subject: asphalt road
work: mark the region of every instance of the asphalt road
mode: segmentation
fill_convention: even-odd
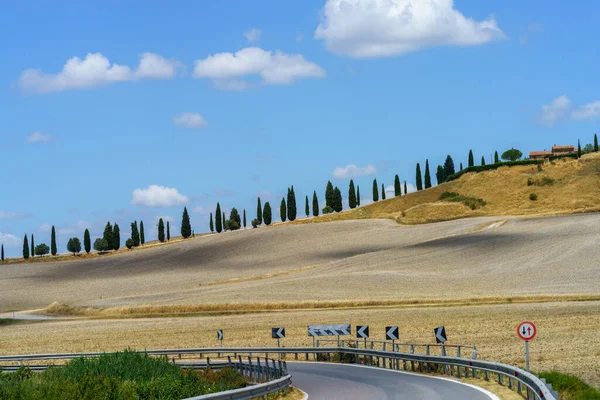
[[[397,400],[402,399],[421,400],[435,400],[439,399],[450,400],[486,400],[495,399],[482,390],[449,380],[388,370],[351,365],[339,364],[287,362],[288,370],[291,374],[293,385],[307,393],[310,400],[338,400],[342,399],[357,400]]]

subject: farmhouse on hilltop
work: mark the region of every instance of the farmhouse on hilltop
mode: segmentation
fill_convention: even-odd
[[[554,144],[551,150],[537,151],[533,151],[529,153],[529,159],[545,159],[551,156],[572,153],[576,150],[573,145],[558,145]]]

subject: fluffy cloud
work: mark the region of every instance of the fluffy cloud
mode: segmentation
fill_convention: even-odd
[[[187,197],[179,193],[177,189],[156,185],[151,185],[144,189],[137,188],[133,192],[133,198],[130,204],[137,205],[141,205],[149,207],[169,207],[186,204],[189,201]]]
[[[26,137],[25,141],[28,143],[42,143],[51,141],[53,139],[52,135],[38,131],[35,131],[30,135]]]
[[[357,58],[381,57],[398,55],[429,47],[445,45],[454,45],[459,46],[478,45],[507,37],[497,25],[493,16],[481,22],[468,18],[455,9],[452,0],[430,0],[426,1],[404,0],[328,0],[323,9],[323,19],[315,33],[315,38],[324,40],[328,49],[335,53],[348,55]]]
[[[600,115],[600,101],[594,101],[596,102],[589,103],[577,108],[571,113],[571,117],[576,120],[592,119]]]
[[[357,166],[353,164],[351,164],[344,167],[336,167],[333,172],[332,175],[334,179],[346,179],[360,177],[362,176],[375,175],[377,172],[376,168],[372,165],[368,165],[363,168]]]
[[[247,39],[248,43],[250,43],[258,41],[262,33],[263,32],[259,29],[254,28],[244,33],[244,37]]]
[[[540,122],[544,125],[548,126],[552,126],[559,120],[566,116],[571,105],[571,100],[565,95],[561,95],[553,100],[551,104],[543,105],[541,112],[539,116]]]
[[[390,198],[395,196],[395,189],[393,185],[389,185],[385,187],[386,198]]]
[[[243,77],[257,75],[261,77],[263,84],[270,84],[274,85],[289,84],[300,78],[320,78],[326,75],[324,70],[315,63],[305,60],[301,54],[288,54],[278,51],[274,52],[255,47],[248,47],[233,53],[228,52],[211,55],[204,59],[196,60],[193,73],[194,77],[198,79],[206,78],[214,80],[217,88],[228,88],[228,82],[235,82],[228,90],[242,90],[246,88],[244,81],[239,80]]]
[[[1,232],[0,233],[0,244],[3,244],[5,248],[6,247],[16,247],[20,245],[21,244],[21,240],[14,235],[9,233]]]
[[[83,89],[97,87],[116,82],[144,79],[165,79],[174,77],[179,63],[173,60],[167,60],[159,55],[152,53],[142,53],[138,67],[135,71],[128,66],[111,63],[102,53],[88,53],[83,60],[78,57],[72,57],[64,65],[62,71],[56,74],[46,74],[37,69],[28,69],[23,71],[18,81],[18,85],[26,92],[41,93],[57,92],[72,89]]]
[[[173,118],[173,123],[180,126],[187,128],[197,129],[203,127],[207,125],[207,123],[203,116],[197,113],[187,112],[178,115]]]

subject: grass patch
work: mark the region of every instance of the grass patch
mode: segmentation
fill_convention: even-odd
[[[556,180],[546,175],[542,175],[542,176],[533,177],[529,177],[527,181],[527,185],[530,186],[550,186],[554,185],[555,181]]]
[[[547,382],[552,384],[554,390],[558,391],[561,400],[600,400],[600,391],[584,382],[579,378],[572,375],[552,371],[550,372],[544,372],[539,374],[540,378],[545,378]]]
[[[25,367],[20,369],[15,373],[0,373],[0,398],[9,400],[50,399],[112,399],[116,400],[143,399],[179,399],[243,387],[245,386],[244,378],[232,369],[226,369],[219,371],[186,371],[171,363],[165,358],[152,358],[145,354],[129,351],[105,354],[97,358],[80,358],[71,360],[64,366],[52,368],[38,374]]]
[[[458,202],[462,203],[473,210],[479,209],[487,204],[483,199],[474,197],[461,195],[455,192],[445,192],[440,195],[440,200],[450,202]]]

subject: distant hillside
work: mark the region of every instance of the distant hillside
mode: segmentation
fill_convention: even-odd
[[[496,170],[474,173],[468,173],[456,180],[421,191],[381,201],[352,210],[298,221],[296,223],[322,222],[353,219],[378,218],[388,218],[404,224],[417,224],[477,216],[538,215],[556,215],[600,211],[600,153],[592,153],[577,159],[564,159],[544,163],[539,170],[537,165],[527,166],[500,167]],[[486,205],[474,210],[461,202],[440,201],[440,196],[445,192],[451,192],[485,201]],[[537,196],[536,200],[529,199],[532,192]]]

